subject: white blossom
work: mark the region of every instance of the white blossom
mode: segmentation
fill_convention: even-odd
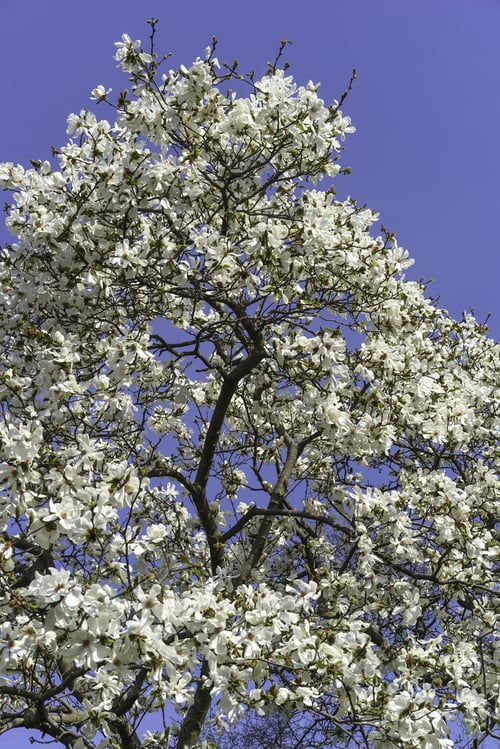
[[[498,718],[498,543],[500,350],[471,315],[458,322],[432,304],[421,285],[404,278],[411,261],[392,235],[377,230],[378,215],[351,200],[337,201],[331,182],[339,176],[344,138],[355,129],[336,103],[325,105],[317,84],[298,85],[284,69],[245,79],[249,90],[208,52],[192,64],[161,74],[158,59],[125,33],[114,56],[131,81],[131,94],[119,100],[115,124],[84,110],[67,118],[70,142],[59,150],[58,163],[36,162],[31,170],[11,163],[0,165],[0,185],[15,194],[5,223],[16,241],[0,253],[1,358],[0,363],[0,572],[1,731],[11,719],[80,749],[102,740],[113,746],[149,712],[178,710],[177,749],[196,746],[188,727],[212,700],[222,722],[239,720],[247,707],[330,716],[329,729],[373,747],[441,749],[453,746],[449,725],[457,718],[473,739],[490,730]],[[167,745],[166,729],[143,739],[143,746]],[[91,94],[103,106],[111,91],[100,84]]]

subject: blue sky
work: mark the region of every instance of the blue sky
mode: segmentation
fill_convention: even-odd
[[[497,229],[500,193],[500,0],[254,0],[250,3],[237,0],[185,0],[175,3],[156,0],[87,0],[82,4],[51,0],[0,0],[0,71],[1,75],[0,160],[29,164],[29,159],[50,158],[50,147],[65,143],[66,116],[88,105],[90,89],[101,83],[117,92],[127,84],[115,66],[113,43],[125,32],[144,41],[150,32],[145,19],[159,17],[158,50],[174,52],[173,64],[188,63],[201,54],[215,33],[219,40],[219,59],[239,58],[242,68],[263,72],[284,38],[293,41],[285,55],[298,82],[322,81],[321,94],[328,102],[341,95],[355,66],[359,77],[344,107],[358,130],[348,140],[343,162],[354,170],[337,184],[341,196],[350,195],[380,213],[381,222],[416,259],[411,277],[435,280],[429,291],[455,316],[472,307],[481,321],[490,313],[491,335],[500,339],[500,303],[497,291],[500,266],[500,237]],[[12,746],[13,736],[0,737],[0,749]],[[14,738],[18,749],[29,745],[20,733]],[[100,108],[103,117],[111,117],[111,111]],[[8,239],[2,226],[0,241]]]

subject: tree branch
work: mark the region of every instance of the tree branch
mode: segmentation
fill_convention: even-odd
[[[240,381],[260,363],[265,354],[261,348],[252,350],[247,358],[238,363],[234,368],[225,378],[220,391],[204,441],[202,452],[193,486],[193,492],[192,496],[202,525],[206,532],[211,554],[212,571],[214,572],[221,560],[220,534],[206,496],[206,489],[218,441],[227,410]]]
[[[148,672],[148,669],[142,668],[138,673],[133,684],[132,684],[120,695],[113,701],[112,709],[114,714],[118,717],[123,716],[135,703],[141,693],[141,689]]]
[[[210,687],[205,686],[204,681],[209,677],[209,669],[207,661],[204,660],[201,671],[200,680],[194,698],[193,702],[190,706],[183,721],[178,737],[176,745],[176,749],[192,749],[198,738],[210,707],[211,701]]]
[[[253,506],[230,529],[220,536],[220,541],[224,543],[229,540],[242,530],[245,525],[256,516],[279,517],[293,517],[306,520],[310,520],[325,524],[347,535],[351,535],[351,530],[345,527],[328,517],[301,510],[293,510],[277,507],[260,508]]]
[[[239,573],[234,581],[234,586],[236,587],[245,582],[262,557],[268,535],[272,525],[276,513],[270,513],[262,519],[257,532],[251,549],[249,555],[243,564]],[[301,450],[300,446],[290,440],[286,460],[274,487],[271,492],[268,510],[276,510],[282,505],[285,495],[287,485],[300,454]]]

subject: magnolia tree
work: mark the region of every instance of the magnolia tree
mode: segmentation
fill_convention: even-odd
[[[497,473],[500,384],[500,351],[470,315],[457,322],[427,299],[422,285],[404,278],[409,259],[390,233],[373,231],[376,214],[352,201],[338,201],[333,185],[343,138],[353,129],[336,101],[327,107],[312,82],[301,88],[275,63],[260,80],[218,63],[212,46],[191,67],[162,73],[164,60],[124,35],[115,54],[132,85],[117,98],[114,125],[85,110],[69,117],[70,142],[55,153],[57,164],[33,162],[32,170],[8,163],[0,166],[1,185],[14,193],[6,224],[15,241],[2,250],[0,273],[1,337],[0,731],[35,729],[70,749],[200,746],[203,723],[215,711],[219,727],[241,719],[246,711],[310,714],[327,726],[330,746],[444,749],[453,746],[454,720],[479,744],[496,730],[499,690]],[[144,731],[140,725],[148,713],[156,713],[156,731]],[[99,85],[93,99],[110,103],[109,92]]]

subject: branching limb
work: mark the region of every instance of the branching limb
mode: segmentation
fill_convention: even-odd
[[[224,380],[212,416],[203,445],[202,452],[193,486],[194,492],[192,496],[202,525],[206,533],[211,552],[212,570],[215,571],[221,560],[220,534],[206,496],[206,489],[219,437],[229,405],[237,389],[239,382],[257,366],[264,357],[264,352],[261,348],[251,351],[247,358],[238,363]]]
[[[306,520],[310,520],[327,525],[349,536],[351,534],[351,530],[335,521],[327,516],[319,515],[309,512],[301,510],[294,510],[277,507],[259,508],[254,506],[250,508],[241,519],[220,537],[221,542],[225,543],[236,535],[255,517],[261,516],[264,517],[288,517]]]
[[[196,691],[193,702],[190,706],[183,721],[176,745],[176,749],[191,749],[196,742],[200,733],[210,707],[211,701],[210,687],[206,686],[204,682],[209,677],[209,668],[206,659],[202,666],[200,678],[200,682]]]
[[[272,526],[273,519],[276,515],[273,513],[263,517],[258,529],[250,552],[234,582],[235,587],[245,582],[259,562],[263,554],[268,534]],[[288,449],[287,456],[283,467],[270,495],[269,510],[276,510],[282,505],[288,483],[300,454],[300,447],[291,440]]]

